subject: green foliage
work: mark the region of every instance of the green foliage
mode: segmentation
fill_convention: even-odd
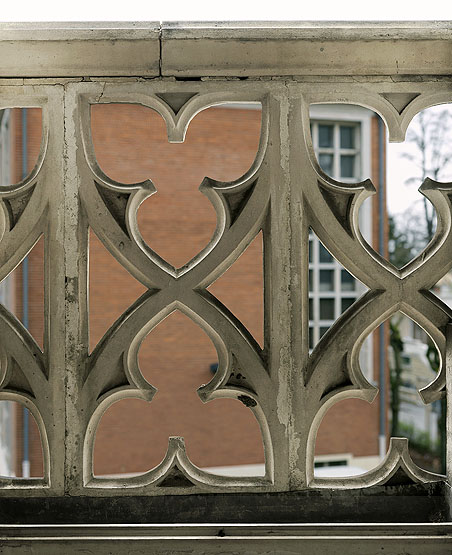
[[[403,214],[396,217],[389,215],[389,240],[388,245],[389,259],[398,269],[404,266],[420,252],[425,244],[425,238],[424,226],[420,213],[413,213],[407,211]]]
[[[407,135],[407,142],[413,147],[410,152],[406,152],[401,156],[413,163],[414,173],[404,183],[419,186],[428,177],[436,181],[451,181],[452,161],[452,112],[446,109],[434,112],[420,112],[414,119],[410,130]],[[399,422],[401,376],[403,368],[402,354],[403,350],[403,341],[400,335],[399,326],[400,322],[393,317],[390,323],[390,343],[393,353],[393,361],[390,368],[390,376],[392,423],[391,435],[403,435],[407,437],[414,449],[421,453],[439,456],[441,463],[441,471],[445,473],[446,457],[446,434],[446,399],[441,400],[441,408],[438,423],[439,440],[433,444],[428,433],[417,430],[411,425]],[[396,216],[389,216],[389,259],[397,268],[402,268],[420,252],[432,238],[436,227],[436,213],[431,203],[423,196],[421,210],[406,210],[403,214]],[[431,369],[435,372],[439,371],[440,361],[438,351],[430,339],[426,353]]]
[[[411,447],[421,454],[429,454],[437,456],[440,454],[440,441],[432,441],[428,432],[422,431],[417,429],[411,424],[400,422],[399,425],[399,430],[401,435],[408,438]]]
[[[428,359],[431,368],[434,372],[438,372],[440,368],[440,360],[439,353],[436,347],[434,346],[432,341],[430,340],[428,344],[426,355]]]
[[[400,435],[400,425],[399,421],[400,403],[400,387],[402,383],[403,361],[402,363],[403,343],[399,327],[400,321],[393,317],[390,321],[390,343],[393,353],[393,363],[390,368],[390,388],[391,392],[390,403],[392,416],[391,429],[391,436],[394,437]]]

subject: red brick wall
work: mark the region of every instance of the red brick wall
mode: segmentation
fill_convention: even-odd
[[[215,108],[201,113],[191,122],[185,144],[168,144],[163,120],[153,111],[139,106],[121,105],[101,105],[93,108],[93,138],[99,164],[108,175],[117,180],[129,183],[151,178],[159,191],[139,209],[138,220],[141,233],[150,246],[175,266],[183,265],[207,244],[215,228],[216,217],[212,205],[197,190],[204,176],[226,181],[239,177],[250,165],[257,151],[260,125],[260,111]],[[140,351],[140,366],[144,375],[159,391],[151,404],[136,400],[124,400],[113,405],[105,414],[99,426],[95,447],[95,472],[104,473],[144,471],[158,464],[164,455],[169,435],[184,435],[188,454],[197,465],[204,466],[255,463],[263,461],[262,443],[257,423],[250,410],[235,400],[216,400],[204,405],[197,396],[196,389],[211,378],[210,364],[217,361],[215,350],[207,335],[187,317],[177,311],[155,328],[145,340]],[[90,249],[90,340],[92,349],[113,322],[144,290],[110,255],[91,232]],[[262,273],[262,242],[259,236],[240,258],[210,289],[247,327],[261,345],[263,340]],[[375,455],[378,451],[378,405],[355,400],[340,402],[327,413],[318,435],[316,453],[353,452],[357,455]],[[33,251],[30,262],[33,279],[29,295],[35,299],[30,315],[31,331],[39,341],[42,336],[42,278],[36,273],[42,266],[42,247],[38,244]],[[36,130],[32,137],[39,137],[40,131]]]
[[[138,219],[141,233],[150,246],[175,266],[182,266],[208,243],[216,226],[216,216],[211,203],[197,190],[204,176],[226,181],[237,178],[249,168],[257,152],[261,112],[225,109],[209,110],[198,115],[190,125],[185,144],[168,144],[163,120],[155,112],[138,106],[106,105],[93,109],[93,138],[99,163],[105,172],[114,179],[130,182],[151,178],[159,191],[141,206]],[[207,335],[187,317],[177,311],[155,328],[144,342],[140,351],[140,364],[143,374],[159,391],[151,404],[136,400],[124,400],[108,410],[100,424],[95,451],[95,471],[108,473],[146,470],[159,463],[165,453],[170,434],[185,436],[188,454],[196,464],[203,466],[254,463],[263,460],[262,443],[257,423],[251,411],[235,400],[217,400],[204,405],[196,394],[197,388],[211,379],[210,364],[217,362],[216,350]],[[93,236],[90,249],[91,271],[90,286],[91,340],[93,346],[114,319],[145,290],[118,265]],[[258,340],[262,342],[262,242],[256,239],[235,265],[210,288],[248,327]],[[113,275],[122,276],[111,281]]]
[[[44,281],[43,264],[44,247],[42,237],[30,253],[28,258],[29,262],[29,330],[42,349],[43,341],[43,324],[44,294],[43,285]],[[28,173],[32,170],[37,160],[41,144],[41,109],[27,109],[27,136],[28,150],[27,163]],[[12,180],[16,183],[22,180],[22,110],[14,109],[11,114],[12,152]],[[33,416],[29,415],[29,454],[31,466],[30,471],[31,476],[42,476],[42,450],[39,432]],[[23,406],[16,403],[16,428],[17,432],[15,457],[16,461],[16,473],[19,477],[22,473],[23,443]],[[23,263],[15,271],[16,280],[15,295],[15,315],[23,321],[22,286],[22,271]]]

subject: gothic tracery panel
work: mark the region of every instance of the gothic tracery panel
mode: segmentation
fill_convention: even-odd
[[[376,189],[370,180],[355,184],[337,181],[327,175],[316,160],[309,130],[309,105],[321,102],[358,102],[380,113],[393,137],[400,139],[414,113],[430,104],[451,99],[448,91],[432,94],[427,86],[411,90],[409,83],[338,84],[334,91],[326,83],[251,81],[243,82],[72,82],[52,88],[43,84],[34,86],[35,104],[43,107],[45,138],[38,164],[26,182],[0,191],[1,206],[0,274],[3,279],[22,260],[42,234],[46,242],[46,340],[42,352],[28,333],[4,308],[0,309],[2,385],[0,398],[20,400],[33,411],[44,439],[45,479],[30,487],[18,479],[7,486],[96,495],[112,492],[118,495],[212,492],[299,490],[309,488],[360,488],[392,483],[437,481],[445,478],[422,470],[411,461],[405,439],[391,438],[386,457],[375,470],[361,477],[337,480],[314,477],[313,456],[316,433],[326,409],[348,396],[371,401],[378,390],[362,373],[358,354],[365,340],[378,325],[400,310],[428,332],[442,356],[440,373],[421,393],[428,404],[444,396],[446,332],[452,311],[429,290],[451,267],[451,185],[426,179],[421,190],[434,204],[439,220],[434,240],[408,265],[399,270],[377,253],[363,238],[358,225],[358,208]],[[178,269],[162,258],[142,238],[136,219],[140,204],[156,191],[151,179],[133,185],[116,182],[103,173],[97,162],[91,140],[90,105],[98,103],[138,103],[153,109],[165,120],[169,141],[182,142],[191,119],[203,108],[225,102],[261,102],[263,109],[260,146],[254,163],[243,176],[232,182],[218,182],[206,176],[200,187],[216,211],[217,225],[211,241],[190,261]],[[157,467],[139,476],[124,478],[100,478],[93,475],[93,449],[95,433],[102,414],[116,401],[133,397],[151,402],[157,389],[142,376],[137,356],[144,337],[167,316],[178,309],[206,332],[218,355],[218,369],[208,384],[197,389],[202,402],[228,397],[241,401],[258,420],[265,451],[265,476],[244,478],[214,476],[196,467],[188,457],[182,437],[169,437],[166,455]],[[115,322],[90,352],[88,337],[88,237],[90,228],[113,256],[146,290]],[[368,288],[332,325],[309,352],[309,236],[310,230],[344,269]],[[264,245],[264,342],[261,348],[248,330],[208,289],[235,261],[261,231]],[[239,382],[233,375],[236,367],[246,379]]]

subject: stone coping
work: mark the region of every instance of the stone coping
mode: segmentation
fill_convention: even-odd
[[[452,22],[191,22],[183,23],[163,22],[23,23],[0,23],[0,77],[106,77],[129,76],[149,78],[158,77],[196,78],[207,77],[237,77],[344,76],[389,76],[450,75],[452,71]]]
[[[153,526],[147,525],[108,525],[102,526],[85,524],[80,526],[0,526],[0,539],[3,553],[11,554],[30,553],[48,555],[84,553],[101,553],[121,555],[195,553],[224,555],[242,553],[253,553],[268,554],[281,553],[304,555],[336,555],[341,552],[350,555],[373,555],[377,553],[409,553],[413,555],[449,555],[452,543],[452,524],[425,524],[383,525],[364,524],[360,525],[308,525],[304,524],[286,525],[282,524],[260,525],[227,524],[217,525],[210,524]]]

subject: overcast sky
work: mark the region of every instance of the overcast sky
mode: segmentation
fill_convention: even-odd
[[[415,203],[420,204],[420,200],[423,198],[417,191],[417,187],[413,184],[408,185],[404,182],[409,178],[419,176],[419,170],[414,163],[419,161],[419,150],[414,146],[413,142],[409,142],[401,143],[391,143],[388,147],[387,181],[388,197],[388,208],[391,213],[399,213],[404,211]],[[426,116],[437,117],[446,110],[451,114],[449,119],[450,123],[448,134],[446,135],[442,152],[445,153],[452,150],[452,104],[432,107],[426,110]],[[442,182],[452,181],[452,162],[445,167],[440,179]],[[410,161],[403,157],[403,153],[408,153],[417,157],[414,161]],[[408,130],[407,134],[408,138],[410,134],[410,128],[417,130],[416,123],[416,118],[414,118]]]
[[[436,20],[446,20],[452,18],[450,3],[446,0],[431,0],[422,3],[409,0],[380,0],[376,1],[356,0],[323,0],[319,2],[288,0],[269,1],[241,0],[214,1],[210,0],[173,0],[168,2],[156,0],[128,0],[124,1],[100,0],[4,0],[1,4],[0,21],[150,21],[241,20]]]

